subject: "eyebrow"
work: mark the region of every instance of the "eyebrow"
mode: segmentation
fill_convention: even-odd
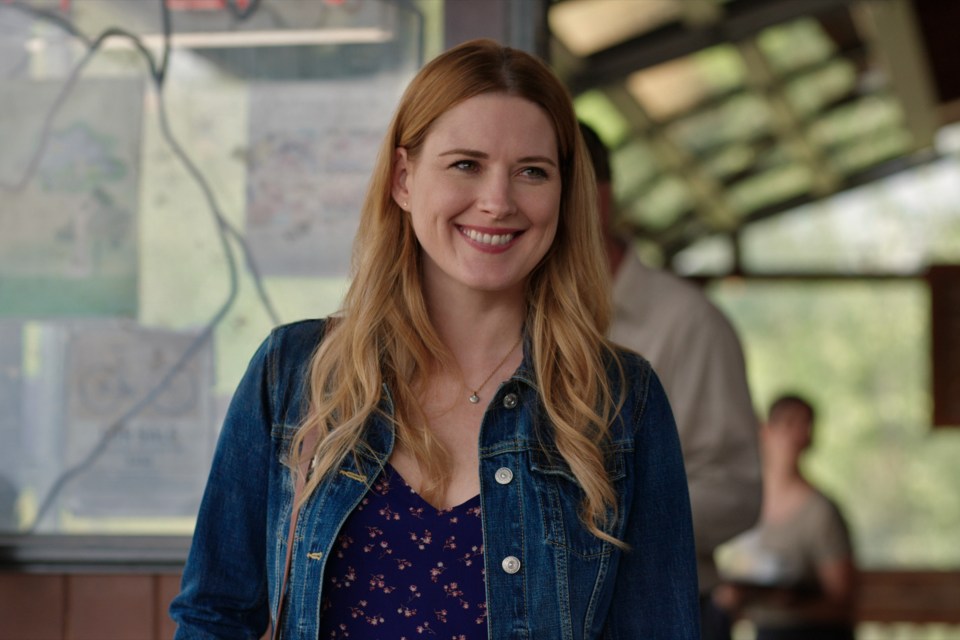
[[[463,155],[471,158],[484,159],[488,159],[489,155],[487,153],[477,150],[462,148],[456,148],[438,154],[441,157],[452,155]],[[556,163],[550,158],[545,156],[538,156],[526,156],[518,159],[517,162],[524,163],[542,163],[557,167]]]

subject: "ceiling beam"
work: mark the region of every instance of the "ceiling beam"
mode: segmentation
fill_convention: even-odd
[[[845,9],[856,0],[740,0],[730,4],[721,21],[694,28],[688,27],[681,23],[673,23],[588,56],[582,69],[565,79],[573,95],[595,88],[618,82],[635,71],[657,65],[717,45],[744,40],[771,26],[803,17],[813,17],[840,9]]]

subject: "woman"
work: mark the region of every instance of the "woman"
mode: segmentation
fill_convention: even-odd
[[[354,252],[354,276],[340,314],[327,320],[296,323],[275,330],[254,357],[226,417],[173,616],[179,624],[178,638],[258,637],[270,623],[286,638],[642,638],[697,639],[697,590],[688,498],[678,440],[666,398],[648,364],[636,355],[616,350],[602,338],[609,316],[608,285],[596,216],[593,178],[567,92],[544,64],[529,55],[485,40],[460,44],[425,66],[407,88],[384,141],[363,210]],[[309,466],[302,490],[294,503],[295,479]]]
[[[718,604],[732,613],[749,619],[757,628],[757,640],[853,640],[856,591],[856,571],[851,541],[845,521],[837,506],[805,478],[800,468],[800,459],[812,443],[814,416],[813,406],[799,395],[787,394],[776,399],[770,407],[768,421],[761,430],[765,489],[760,524],[734,540],[721,553],[725,576],[731,581],[715,592]]]

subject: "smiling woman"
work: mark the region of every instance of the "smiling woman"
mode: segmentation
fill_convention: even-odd
[[[225,420],[180,593],[170,609],[179,626],[177,638],[259,636],[271,620],[277,636],[321,638],[399,636],[578,638],[699,638],[695,565],[688,494],[677,434],[664,392],[646,360],[606,342],[610,287],[599,232],[592,171],[566,89],[539,59],[490,41],[469,41],[441,55],[422,69],[407,88],[385,138],[365,201],[354,249],[354,275],[341,312],[325,320],[300,322],[275,329],[254,356]]]
[[[421,149],[414,149],[415,156],[402,147],[396,150],[393,192],[396,201],[410,202],[412,227],[423,252],[423,287],[428,302],[434,299],[447,303],[460,300],[467,304],[477,294],[484,291],[513,296],[519,305],[523,300],[526,278],[554,242],[559,214],[561,187],[556,135],[548,115],[539,106],[523,98],[497,93],[474,96],[453,107],[434,122]]]

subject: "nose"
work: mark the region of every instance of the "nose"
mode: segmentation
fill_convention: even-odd
[[[487,175],[482,185],[478,200],[478,205],[481,210],[495,219],[500,219],[513,214],[516,210],[516,204],[513,191],[513,186],[508,175],[496,175],[492,173]]]

